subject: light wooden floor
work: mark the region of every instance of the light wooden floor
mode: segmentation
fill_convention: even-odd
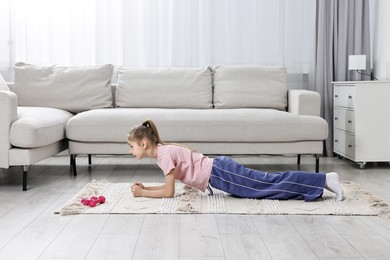
[[[69,172],[69,156],[57,156],[31,166],[28,179],[29,191],[21,192],[21,168],[0,170],[0,259],[240,259],[390,259],[390,220],[376,217],[300,216],[218,215],[94,215],[60,216],[52,213],[91,180],[105,178],[113,182],[158,182],[163,180],[162,175],[151,160],[146,160],[140,163],[126,156],[106,157],[93,157],[93,166],[88,168],[86,157],[78,157],[78,177],[73,177]],[[390,202],[390,165],[386,163],[371,163],[362,171],[355,164],[345,159],[329,158],[320,158],[320,171],[338,171],[342,180],[356,181],[363,187]],[[269,171],[299,170],[314,171],[314,158],[304,156],[298,169],[295,157],[280,157],[259,156],[239,158],[237,160],[251,167]]]

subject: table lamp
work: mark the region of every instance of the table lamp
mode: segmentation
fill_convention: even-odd
[[[349,70],[366,70],[366,55],[349,55],[349,60],[348,64],[349,66]]]
[[[365,70],[366,70],[366,55],[349,55],[348,68],[350,71],[352,70],[358,73],[359,74],[369,76],[371,80],[374,79],[378,80],[371,74],[363,73],[360,71]]]

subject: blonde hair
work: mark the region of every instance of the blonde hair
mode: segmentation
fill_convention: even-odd
[[[141,140],[145,138],[149,139],[153,144],[164,144],[166,143],[162,141],[160,137],[156,126],[152,120],[148,119],[140,125],[138,125],[133,128],[128,135],[128,140],[133,141],[140,143]]]

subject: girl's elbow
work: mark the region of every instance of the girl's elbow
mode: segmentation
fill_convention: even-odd
[[[167,193],[163,196],[166,198],[173,198],[175,194],[175,192],[173,191],[170,191],[166,192]]]

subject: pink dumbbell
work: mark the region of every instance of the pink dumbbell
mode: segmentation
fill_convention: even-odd
[[[98,204],[102,204],[105,203],[105,197],[103,196],[99,196],[98,198],[94,196],[95,197],[91,197],[91,199],[89,201],[89,205],[90,207],[94,207]]]
[[[81,203],[86,206],[89,205],[89,200],[87,199],[83,199],[82,198]]]
[[[94,207],[98,204],[102,204],[105,203],[105,199],[106,200],[104,196],[99,196],[98,198],[95,196],[91,197],[88,201],[88,199],[83,199],[82,198],[81,203],[86,206]]]

